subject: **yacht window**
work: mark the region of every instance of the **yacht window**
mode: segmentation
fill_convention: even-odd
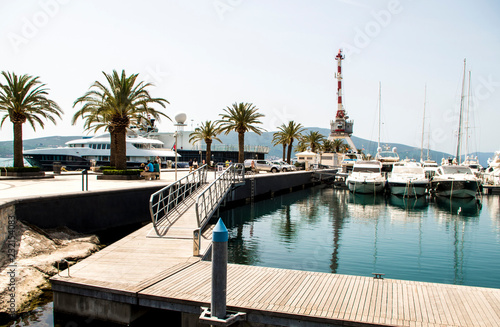
[[[424,174],[424,172],[423,168],[419,167],[409,167],[399,166],[395,166],[394,165],[392,173],[407,174]]]
[[[353,172],[365,173],[368,172],[376,173],[380,173],[380,171],[381,171],[379,167],[354,167],[353,170]]]
[[[472,174],[471,170],[467,167],[450,165],[451,166],[442,166],[443,172],[443,173],[448,174]]]

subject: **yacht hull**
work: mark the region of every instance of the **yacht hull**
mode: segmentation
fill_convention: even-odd
[[[379,193],[383,191],[385,186],[385,183],[381,181],[361,181],[351,180],[347,179],[347,185],[350,191],[354,193],[368,194],[372,193]]]
[[[456,198],[468,198],[475,197],[479,188],[479,182],[472,180],[451,180],[441,181],[433,181],[431,186],[436,196],[440,196]]]
[[[388,186],[392,195],[405,196],[411,197],[418,196],[423,196],[426,192],[428,185],[427,183],[412,183],[392,182],[388,182]]]

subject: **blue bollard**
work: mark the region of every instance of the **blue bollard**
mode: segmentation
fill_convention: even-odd
[[[220,217],[213,231],[212,241],[213,245],[212,250],[212,288],[211,311],[211,316],[220,319],[226,319],[226,299],[227,277],[227,253],[228,231]]]

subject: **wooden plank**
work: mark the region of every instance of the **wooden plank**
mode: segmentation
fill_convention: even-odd
[[[349,298],[352,293],[352,291],[356,282],[356,276],[346,276],[345,282],[342,287],[342,288],[334,298],[333,306],[329,308],[328,312],[331,313],[331,317],[337,318],[342,320],[345,312],[344,308],[349,300]]]
[[[299,314],[309,314],[311,303],[311,299],[316,296],[321,292],[321,288],[320,286],[323,280],[321,274],[315,273],[312,276],[312,280],[308,287],[309,290],[304,294],[303,299],[303,300],[298,302],[296,306],[300,309],[296,312]]]
[[[286,283],[281,290],[274,295],[269,301],[268,308],[273,311],[281,312],[285,306],[285,304],[289,298],[293,296],[294,289],[302,282],[304,276],[299,273],[295,273],[290,279],[285,282]]]
[[[370,281],[369,288],[367,294],[367,296],[362,314],[362,319],[367,322],[374,323],[376,318],[379,318],[375,315],[375,311],[378,303],[379,296],[378,298],[378,289],[380,284],[378,279],[376,280],[372,278]]]
[[[350,292],[350,295],[347,301],[344,302],[341,308],[341,310],[344,314],[343,313],[342,319],[350,319],[351,314],[353,310],[353,307],[355,312],[356,308],[354,308],[355,302],[357,305],[357,301],[359,294],[360,288],[362,287],[363,281],[361,277],[357,276],[356,275],[354,286],[353,284],[352,292]]]
[[[359,321],[368,321],[368,315],[363,313],[366,311],[364,310],[369,311],[369,307],[371,299],[373,284],[373,278],[363,277],[363,283],[359,297],[359,303],[356,307],[356,312],[351,315],[352,319],[350,320]]]
[[[321,298],[321,304],[317,307],[316,311],[316,315],[322,317],[320,316],[325,316],[328,311],[328,308],[333,304],[334,298],[337,293],[342,286],[346,279],[344,275],[336,275],[332,280],[322,300]]]
[[[318,307],[321,303],[321,299],[326,295],[330,285],[336,278],[332,275],[320,275],[321,279],[319,285],[317,286],[317,290],[310,299],[310,301],[308,302],[304,311],[304,314],[314,316]]]

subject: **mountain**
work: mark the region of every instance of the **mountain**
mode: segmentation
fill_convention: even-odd
[[[31,139],[23,139],[23,146],[25,150],[33,149],[37,148],[54,147],[64,146],[66,142],[76,139],[80,139],[80,136],[54,136],[50,137],[47,137]],[[13,140],[9,141],[4,141],[0,142],[0,157],[3,158],[13,157]]]
[[[260,136],[255,133],[245,133],[245,145],[260,145],[267,146],[271,149],[266,158],[281,158],[282,154],[282,145],[275,146],[271,145],[274,132],[264,132]],[[52,137],[47,137],[23,140],[23,145],[25,150],[43,147],[53,147],[64,146],[68,141],[80,138],[82,136],[54,136]],[[399,155],[401,159],[409,158],[410,159],[420,160],[420,148],[405,145],[397,143],[383,143],[383,147],[387,146],[391,148],[396,147]],[[377,142],[372,141],[354,136],[352,136],[353,143],[366,154],[376,154]],[[0,143],[0,158],[12,157],[13,153],[13,141],[4,141]],[[223,134],[218,136],[224,144],[238,144],[238,137],[236,132],[231,132],[227,135]],[[473,156],[477,156],[481,165],[487,167],[487,160],[495,155],[493,152],[480,152],[470,154]],[[453,157],[451,154],[438,151],[430,150],[430,157],[439,164],[442,158]],[[312,131],[318,131],[327,138],[331,130],[324,128],[320,128],[310,127],[305,129],[305,133]],[[298,143],[298,141],[294,141],[294,148]],[[216,140],[213,144],[219,144]],[[425,149],[424,153],[425,157],[427,153]]]

